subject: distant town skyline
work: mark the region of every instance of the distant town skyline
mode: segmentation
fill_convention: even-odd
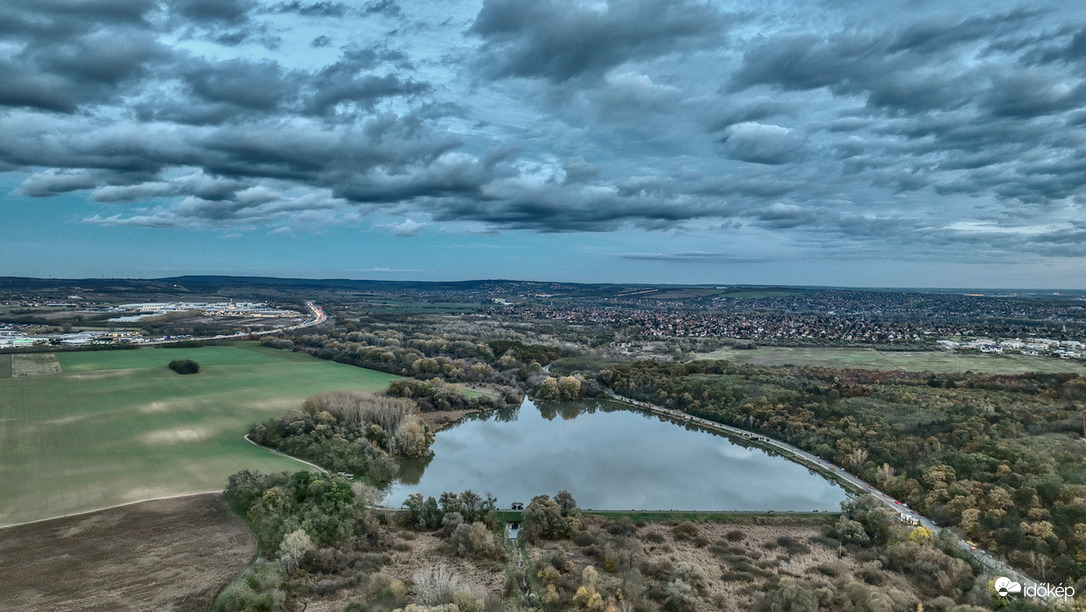
[[[783,1],[743,4],[686,0],[439,0],[434,2],[261,0],[77,1],[27,0],[0,6],[0,182],[0,276],[161,278],[189,274],[390,280],[462,280],[496,278],[550,281],[870,287],[1081,289],[1086,285],[1086,15],[1072,3],[992,1],[987,3]]]

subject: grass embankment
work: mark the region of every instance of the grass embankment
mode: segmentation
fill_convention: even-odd
[[[855,369],[916,371],[915,372],[963,373],[968,371],[991,374],[1019,374],[1032,371],[1049,373],[1068,372],[1086,375],[1086,362],[1047,357],[1038,357],[1010,354],[958,354],[946,351],[882,351],[870,348],[808,347],[760,347],[754,350],[740,350],[725,348],[698,356],[698,360],[726,360],[735,363],[772,366],[787,365]]]
[[[233,346],[66,353],[56,354],[63,373],[0,379],[0,525],[8,525],[160,497],[222,489],[229,475],[243,469],[272,471],[300,469],[301,464],[248,443],[242,438],[251,424],[299,407],[307,396],[332,390],[380,391],[386,387],[391,375],[246,343]],[[172,359],[194,359],[202,368],[198,375],[181,376],[165,367]]]

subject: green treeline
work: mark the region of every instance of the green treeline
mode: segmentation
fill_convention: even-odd
[[[260,558],[237,580],[226,587],[216,599],[213,610],[223,612],[294,610],[293,600],[314,592],[315,577],[327,576],[323,594],[332,594],[341,588],[355,587],[372,581],[365,575],[380,568],[388,559],[379,524],[358,492],[365,490],[362,486],[337,475],[306,472],[266,474],[243,471],[231,476],[224,496],[229,505],[247,520],[260,545]]]
[[[846,468],[941,523],[960,527],[967,537],[1006,556],[1014,564],[1053,581],[1086,579],[1086,455],[1082,433],[1082,414],[1086,409],[1086,379],[1070,374],[1027,374],[1019,376],[961,375],[814,368],[738,366],[724,362],[666,363],[634,362],[600,372],[597,379],[617,393],[785,440]]]
[[[445,383],[440,377],[423,381],[412,379],[401,379],[390,381],[387,393],[392,397],[413,398],[423,412],[458,410],[488,410],[505,406],[515,406],[520,404],[522,396],[511,389],[501,389],[499,397],[485,394],[466,395],[458,386]]]
[[[395,457],[420,457],[429,455],[434,434],[418,416],[418,405],[411,399],[377,396],[351,392],[333,392],[307,398],[300,412],[293,411],[278,419],[272,419],[253,426],[248,434],[254,442],[315,463],[332,471],[351,473],[372,485],[386,486],[397,472]]]
[[[304,352],[325,359],[375,370],[427,380],[437,378],[450,382],[486,383],[508,387],[510,394],[522,382],[539,375],[543,367],[562,356],[564,351],[557,347],[503,339],[486,341],[466,335],[415,332],[409,333],[393,329],[373,331],[348,331],[344,328],[338,328],[323,335],[312,334],[288,338],[269,338],[261,342],[267,346]]]
[[[364,546],[364,542],[353,541],[357,536],[367,534],[367,511],[355,503],[356,495],[349,480],[336,475],[304,471],[292,473],[264,474],[245,471],[231,475],[224,495],[229,505],[249,522],[258,541],[262,555],[271,559],[279,552],[282,541],[287,534],[300,529],[304,530],[314,545],[349,544]]]

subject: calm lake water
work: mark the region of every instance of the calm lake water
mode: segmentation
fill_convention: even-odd
[[[743,446],[722,436],[605,403],[587,402],[542,403],[539,407],[527,400],[517,409],[470,416],[455,426],[438,432],[432,448],[435,454],[429,462],[403,466],[399,482],[392,484],[383,505],[397,507],[413,492],[437,498],[444,491],[460,492],[467,489],[497,496],[500,509],[517,500],[526,503],[537,494],[553,495],[564,488],[572,493],[580,507],[597,509],[837,511],[845,491],[804,467],[759,449]]]

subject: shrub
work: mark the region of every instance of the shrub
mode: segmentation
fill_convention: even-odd
[[[198,373],[200,368],[199,364],[196,361],[188,359],[177,359],[169,362],[168,367],[179,374],[185,375]]]
[[[697,527],[691,523],[680,523],[672,528],[673,537],[677,540],[684,541],[692,541],[695,537],[699,535],[699,531]]]
[[[413,576],[414,594],[418,602],[424,605],[438,605],[452,602],[455,593],[465,589],[465,585],[460,577],[443,564],[418,572]]]

